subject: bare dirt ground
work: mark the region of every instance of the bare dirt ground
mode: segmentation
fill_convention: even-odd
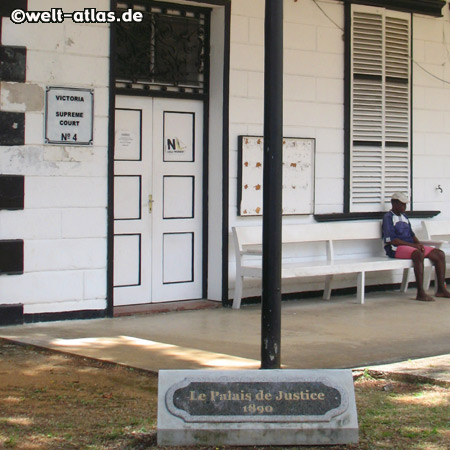
[[[118,366],[105,364],[63,354],[45,351],[0,341],[0,447],[22,449],[74,449],[85,448],[100,449],[119,448],[143,440],[151,446],[155,441],[157,382],[157,376]]]
[[[149,373],[54,352],[14,344],[0,339],[0,448],[27,449],[156,449],[156,432],[157,376]],[[445,450],[450,449],[450,392],[448,388],[427,384],[401,382],[385,378],[377,379],[364,372],[355,382],[360,433],[360,443],[356,445],[324,447],[328,450],[337,449],[367,450],[378,449],[408,450],[412,449]]]

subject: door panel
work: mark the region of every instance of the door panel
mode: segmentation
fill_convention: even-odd
[[[116,234],[114,241],[114,251],[117,256],[115,262],[114,283],[114,287],[131,287],[140,286],[141,282],[141,234]]]
[[[152,129],[147,124],[152,124],[152,101],[138,101],[131,97],[116,97],[116,120],[114,164],[114,305],[118,306],[151,302],[151,276],[149,268],[152,264],[151,247],[151,218],[148,212],[148,196],[151,191],[152,179]]]
[[[202,298],[202,219],[203,103],[198,101],[118,96],[116,103],[116,115],[114,197],[114,306],[198,298]]]
[[[154,115],[154,152],[160,156],[154,158],[154,196],[161,200],[154,203],[153,227],[154,260],[162,262],[153,265],[154,301],[166,301],[170,299],[193,299],[202,297],[202,217],[203,125],[203,105],[201,101],[181,100],[155,99],[153,111]]]
[[[137,220],[141,219],[142,210],[141,209],[142,185],[142,175],[116,175],[114,178],[114,192],[116,193],[114,201],[115,220]]]
[[[185,233],[163,233],[163,284],[182,283],[192,283],[195,277],[193,263],[194,259],[193,255],[194,245],[194,234],[189,232]]]

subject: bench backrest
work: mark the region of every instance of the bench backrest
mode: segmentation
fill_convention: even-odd
[[[450,236],[450,220],[429,220],[425,221],[421,221],[426,235],[424,238],[430,240],[441,237]]]
[[[282,228],[282,242],[285,244],[293,243],[314,242],[341,241],[346,240],[365,240],[376,239],[381,240],[382,233],[380,221],[369,221],[359,222],[354,221],[350,222],[340,222],[291,225],[284,225]],[[233,234],[235,241],[236,250],[242,252],[242,247],[246,245],[262,245],[262,226],[253,227],[255,226],[247,227],[241,226],[239,227],[233,227]]]

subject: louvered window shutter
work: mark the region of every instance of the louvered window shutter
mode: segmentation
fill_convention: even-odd
[[[409,15],[386,10],[354,5],[352,9],[352,74],[351,99],[350,198],[351,212],[384,210],[389,206],[392,193],[396,191],[410,192],[410,20]]]

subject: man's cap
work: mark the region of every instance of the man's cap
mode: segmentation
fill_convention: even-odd
[[[406,204],[409,202],[408,195],[404,193],[400,192],[396,192],[392,195],[391,199],[393,200],[397,200],[405,204]]]

